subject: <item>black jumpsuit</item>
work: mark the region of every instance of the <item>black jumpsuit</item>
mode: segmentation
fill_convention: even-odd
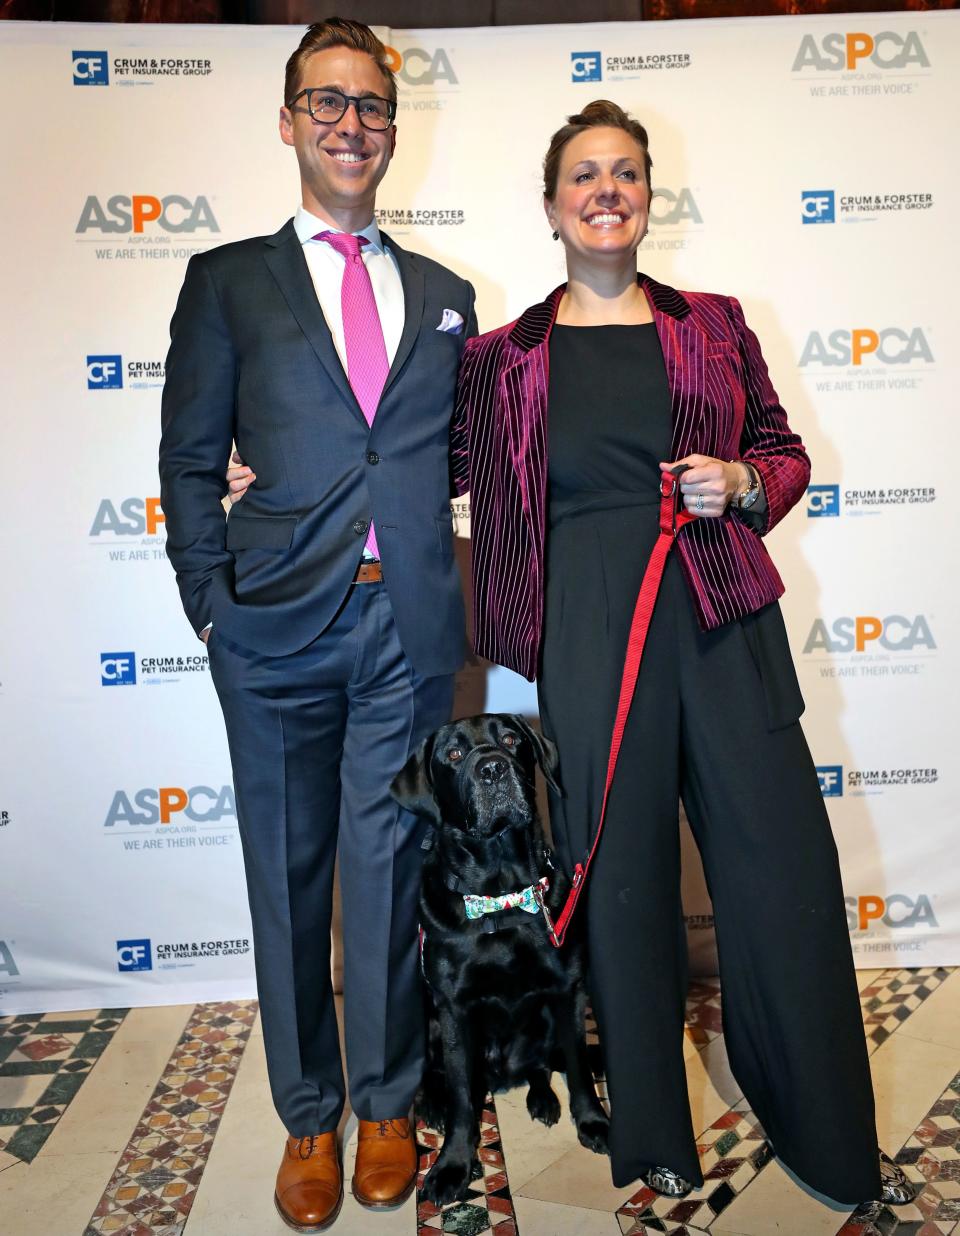
[[[678,802],[681,796],[702,857],[714,909],[722,983],[725,1042],[733,1072],[778,1155],[808,1184],[838,1201],[853,1203],[880,1196],[874,1105],[836,850],[813,764],[798,719],[802,704],[778,604],[709,632],[701,631],[676,551],[672,552],[656,606],[600,846],[586,889],[591,991],[604,1053],[612,1112],[611,1147],[614,1185],[624,1186],[658,1164],[702,1184],[687,1096],[682,1044],[687,959],[681,906]],[[658,531],[659,461],[670,458],[671,416],[667,381],[655,325],[554,328],[551,338],[548,418],[549,504],[543,649],[538,688],[543,729],[558,743],[564,796],[551,799],[551,826],[560,855],[568,868],[585,854],[599,810],[628,630],[642,574]]]

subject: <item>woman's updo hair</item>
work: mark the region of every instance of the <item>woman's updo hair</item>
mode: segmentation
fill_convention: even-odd
[[[621,129],[635,140],[644,151],[644,169],[648,188],[652,189],[651,174],[652,162],[648,149],[648,134],[643,125],[633,118],[618,105],[608,100],[595,100],[587,105],[580,113],[568,116],[568,122],[553,135],[543,163],[544,196],[552,201],[556,194],[559,169],[563,149],[575,137],[591,127],[609,127]]]

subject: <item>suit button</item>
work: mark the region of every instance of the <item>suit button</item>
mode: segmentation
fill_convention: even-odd
[[[357,535],[361,535],[367,532],[368,528],[368,521],[358,520],[353,523],[353,530]]]
[[[374,451],[369,451],[366,456],[366,461],[371,465],[377,465],[380,461],[380,457],[378,453]]]

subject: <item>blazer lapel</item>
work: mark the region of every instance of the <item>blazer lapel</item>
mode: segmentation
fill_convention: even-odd
[[[651,305],[664,359],[671,399],[672,428],[671,459],[677,459],[702,450],[704,435],[708,427],[703,416],[705,377],[705,335],[692,318],[689,302],[678,291],[641,274],[640,280]]]
[[[293,315],[348,409],[366,426],[366,421],[350,386],[319,303],[300,243],[291,220],[277,233],[266,240],[265,259]]]
[[[381,231],[381,239],[395,257],[400,273],[404,299],[404,324],[397,350],[386,381],[381,399],[385,396],[401,372],[419,335],[424,311],[424,277],[422,268],[415,255],[410,255],[386,234]]]
[[[503,368],[500,379],[500,401],[513,466],[519,485],[523,510],[528,522],[534,559],[539,561],[543,544],[547,474],[546,448],[547,426],[546,418],[549,381],[549,337],[565,287],[561,285],[543,302],[528,308],[515,322],[508,335],[515,358]]]

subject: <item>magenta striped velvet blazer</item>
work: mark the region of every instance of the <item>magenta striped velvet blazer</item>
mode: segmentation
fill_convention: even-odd
[[[735,514],[693,521],[679,535],[677,548],[702,628],[710,629],[745,615],[778,598],[785,588],[760,538],[803,496],[811,468],[801,440],[790,428],[770,379],[759,345],[736,298],[713,294],[679,292],[640,274],[639,280],[651,305],[668,375],[673,417],[672,459],[696,452],[725,459],[743,458],[760,470],[768,505],[764,517]],[[564,284],[512,323],[468,341],[463,352],[451,438],[452,470],[457,493],[470,493],[475,646],[478,654],[534,680],[538,669],[542,629],[545,521],[547,501],[546,429],[549,337],[564,289]]]

